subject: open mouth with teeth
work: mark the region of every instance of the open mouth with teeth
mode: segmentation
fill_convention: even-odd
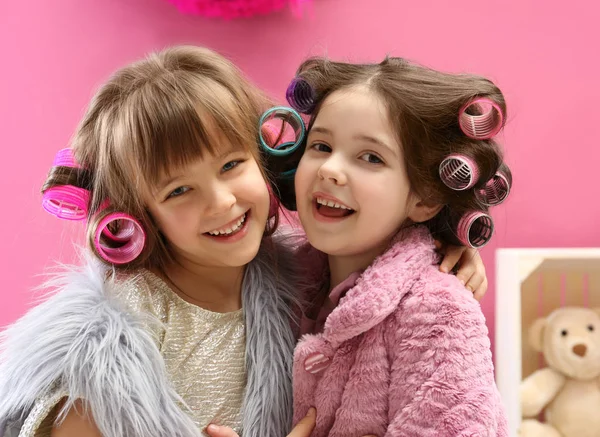
[[[317,212],[322,215],[326,217],[335,218],[339,218],[346,217],[352,215],[355,211],[345,205],[326,199],[319,197],[318,196],[315,200]]]
[[[212,237],[221,237],[219,238],[229,237],[238,233],[245,227],[247,217],[250,212],[246,212],[244,215],[239,218],[234,222],[230,223],[224,227],[219,229],[213,230],[205,233],[205,235],[208,235]]]

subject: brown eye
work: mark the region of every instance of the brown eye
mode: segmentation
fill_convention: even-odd
[[[371,164],[382,164],[383,160],[376,155],[372,153],[365,153],[359,158]]]
[[[325,144],[321,143],[316,143],[312,145],[312,147],[313,149],[319,152],[329,153],[332,151],[331,147]]]

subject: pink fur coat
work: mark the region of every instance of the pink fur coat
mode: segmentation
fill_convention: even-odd
[[[503,407],[495,383],[488,334],[479,304],[454,276],[439,272],[432,239],[426,227],[418,226],[402,231],[390,249],[378,258],[364,272],[328,317],[322,333],[303,336],[295,350],[293,375],[294,393],[294,423],[301,419],[312,405],[317,408],[317,424],[312,437],[357,437],[365,435],[419,437],[506,437],[508,433]]]

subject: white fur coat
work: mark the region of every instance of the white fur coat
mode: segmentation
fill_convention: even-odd
[[[52,280],[49,285],[57,291],[0,334],[0,437],[16,435],[27,422],[36,422],[36,403],[58,390],[69,395],[61,412],[66,413],[76,399],[85,399],[93,414],[96,424],[104,437],[183,437],[200,436],[201,432],[181,407],[181,399],[171,386],[161,355],[147,327],[148,320],[141,314],[128,313],[123,305],[110,296],[114,282],[106,279],[106,270],[93,262],[86,262],[83,267],[69,269]],[[290,428],[292,407],[291,375],[292,357],[295,340],[291,319],[292,307],[295,302],[291,252],[266,238],[259,254],[246,270],[243,288],[243,308],[246,326],[246,358],[248,378],[243,408],[242,437],[274,437],[286,435]]]

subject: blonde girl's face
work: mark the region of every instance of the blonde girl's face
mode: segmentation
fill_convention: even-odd
[[[256,256],[264,233],[269,211],[269,193],[258,163],[248,151],[228,145],[223,145],[213,154],[207,153],[183,167],[174,170],[163,176],[146,201],[147,207],[176,257],[181,257],[196,264],[208,267],[238,267],[247,264]]]

